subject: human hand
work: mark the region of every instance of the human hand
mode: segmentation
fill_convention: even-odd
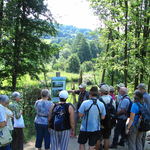
[[[22,115],[23,111],[21,109],[20,111],[20,115]]]
[[[70,137],[74,137],[75,135],[75,133],[72,129],[70,136]]]
[[[126,129],[126,134],[129,134],[129,129]]]

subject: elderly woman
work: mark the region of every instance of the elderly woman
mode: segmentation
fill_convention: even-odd
[[[41,95],[42,99],[36,101],[35,104],[35,109],[37,113],[35,119],[36,136],[36,140],[35,147],[39,149],[37,150],[41,150],[43,138],[44,138],[45,144],[45,148],[46,150],[50,149],[50,134],[48,130],[48,119],[49,111],[51,107],[54,104],[50,101],[48,101],[48,99],[50,95],[49,91],[47,89],[43,89],[41,92]]]
[[[13,114],[10,110],[6,108],[7,104],[8,106],[9,100],[8,96],[4,95],[1,95],[0,100],[0,127],[4,127],[6,124],[7,121],[8,128],[11,129],[12,129],[12,123],[10,126],[9,123],[11,123],[11,118],[10,118]],[[10,144],[7,145],[3,147],[0,147],[0,150],[10,150]]]
[[[23,150],[23,143],[24,137],[23,128],[19,127],[14,127],[14,131],[12,137],[13,138],[12,145],[12,150]],[[20,107],[18,103],[20,100],[20,93],[18,92],[13,92],[12,95],[12,102],[9,103],[8,108],[14,113],[14,117],[17,119],[21,118],[22,112],[22,110],[20,110]]]
[[[143,132],[140,132],[138,131],[136,126],[138,122],[139,116],[140,118],[139,113],[139,108],[137,104],[137,103],[141,106],[146,105],[147,108],[147,106],[145,102],[144,104],[143,93],[139,90],[135,90],[133,94],[134,99],[131,109],[130,120],[127,128],[126,133],[129,134],[128,139],[128,150],[141,150],[143,149],[142,144],[142,138]]]

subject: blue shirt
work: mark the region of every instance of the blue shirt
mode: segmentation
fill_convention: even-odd
[[[139,117],[139,108],[137,104],[135,103],[133,103],[131,108],[131,112],[136,114],[135,115],[134,121],[132,125],[134,126],[136,122],[137,124]],[[139,103],[141,107],[142,105],[142,104],[138,102],[138,105]],[[146,109],[147,107],[147,105],[145,104],[143,105],[146,105]]]
[[[6,121],[6,117],[4,108],[0,103],[0,122]]]
[[[35,106],[34,106],[37,112],[35,119],[35,121],[33,122],[40,124],[48,125],[48,119],[49,111],[51,107],[53,104],[52,102],[47,100],[48,101],[44,101],[38,100],[35,102]]]
[[[144,100],[148,107],[148,108],[150,112],[150,95],[146,92],[143,93]]]
[[[79,109],[79,112],[82,114],[84,114],[82,122],[80,129],[81,131],[85,131],[90,132],[99,131],[100,129],[100,120],[99,111],[96,105],[93,105],[89,111],[87,126],[87,130],[86,131],[86,126],[87,116],[85,116],[85,111],[89,109],[89,108],[93,102],[93,100],[89,99],[91,100],[85,100],[81,105]],[[100,112],[101,116],[105,116],[106,114],[105,108],[104,104],[97,99],[97,104],[100,110]]]
[[[126,109],[124,110],[127,111],[129,106],[130,102],[128,98],[124,98],[129,96],[126,95],[128,94],[124,94],[122,98],[119,103],[117,110],[117,114],[121,109],[122,108]],[[124,112],[123,114],[118,117],[119,118],[125,120],[128,118],[125,114]]]

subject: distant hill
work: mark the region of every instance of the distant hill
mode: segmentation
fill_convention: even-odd
[[[75,37],[78,32],[83,33],[86,38],[88,41],[92,40],[97,39],[97,37],[89,35],[90,31],[91,32],[93,31],[90,29],[82,28],[78,28],[72,25],[64,25],[60,26],[58,30],[58,35],[57,33],[56,37],[47,36],[47,37],[43,39],[50,39],[51,43],[55,43],[59,44],[62,40],[64,40],[68,41],[73,42],[73,41]]]

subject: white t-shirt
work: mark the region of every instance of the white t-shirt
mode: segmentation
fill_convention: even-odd
[[[6,117],[4,108],[0,103],[0,122],[6,121]]]

